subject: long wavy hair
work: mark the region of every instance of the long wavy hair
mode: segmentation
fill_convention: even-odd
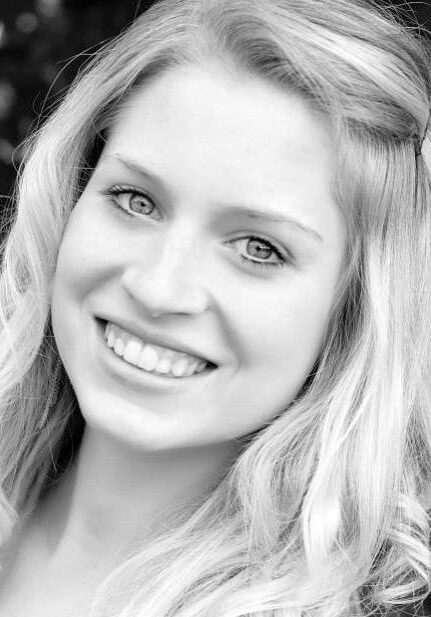
[[[96,594],[92,615],[131,617],[347,617],[373,614],[427,593],[430,572],[429,525],[423,501],[431,471],[431,320],[428,314],[431,303],[431,140],[426,136],[431,94],[430,55],[425,45],[391,15],[362,0],[162,0],[92,59],[57,109],[30,142],[16,197],[17,205],[6,218],[0,284],[0,544],[6,541],[17,519],[36,505],[78,449],[83,423],[73,389],[59,357],[50,323],[50,290],[64,227],[107,137],[114,118],[132,92],[171,67],[217,60],[299,94],[330,121],[338,155],[333,191],[348,224],[348,259],[318,362],[293,402],[275,419],[254,434],[217,488],[169,533],[161,536],[114,571]]]

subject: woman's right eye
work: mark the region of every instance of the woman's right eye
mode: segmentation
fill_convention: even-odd
[[[137,217],[147,217],[156,220],[161,220],[162,217],[156,205],[151,197],[140,190],[133,187],[125,186],[113,186],[106,191],[111,203],[121,212],[128,216]]]

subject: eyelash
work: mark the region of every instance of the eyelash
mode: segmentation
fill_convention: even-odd
[[[238,242],[254,240],[268,247],[273,254],[277,257],[278,262],[260,261],[246,257],[239,252],[235,252],[243,263],[254,268],[277,268],[286,266],[292,260],[284,255],[281,251],[269,241],[259,236],[251,235],[246,235],[229,241],[225,244],[230,245]],[[126,195],[137,196],[144,198],[152,205],[157,212],[157,207],[152,198],[135,187],[124,185],[114,185],[103,193],[108,196],[112,205],[119,214],[134,218],[140,213],[134,213],[121,205],[117,197]],[[144,216],[151,217],[152,213]]]
[[[115,185],[106,190],[105,194],[110,198],[110,202],[119,213],[129,217],[134,217],[139,216],[138,212],[134,213],[120,204],[118,198],[120,196],[128,195],[141,197],[153,206],[153,211],[149,214],[140,213],[144,216],[151,218],[154,212],[158,212],[158,209],[152,198],[147,194],[134,187],[122,185]],[[158,220],[162,218],[160,214]]]
[[[252,235],[247,235],[230,241],[226,244],[232,244],[236,242],[254,240],[268,247],[272,253],[276,256],[278,261],[274,262],[266,261],[261,261],[246,257],[242,254],[238,252],[237,253],[242,262],[253,267],[260,268],[274,268],[285,267],[288,263],[288,258],[283,255],[271,242],[261,237]]]

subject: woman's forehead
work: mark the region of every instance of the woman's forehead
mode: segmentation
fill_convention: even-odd
[[[285,198],[302,209],[302,217],[319,215],[323,221],[326,216],[325,205],[332,202],[331,190],[334,158],[332,141],[326,123],[297,96],[288,94],[259,78],[247,76],[238,82],[218,67],[185,67],[165,74],[134,94],[122,111],[113,127],[103,155],[103,161],[120,162],[162,180],[158,183],[172,193],[194,191],[196,195],[210,189],[214,199],[224,202],[273,203],[279,205],[280,213],[286,214]]]

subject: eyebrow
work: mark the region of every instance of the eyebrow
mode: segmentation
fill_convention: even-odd
[[[263,221],[263,222],[280,223],[288,224],[309,235],[320,242],[323,242],[323,238],[317,231],[293,217],[276,212],[266,210],[262,210],[257,207],[232,203],[229,208],[232,213]],[[108,154],[103,158],[113,158],[119,162],[130,171],[149,179],[162,186],[165,186],[163,179],[151,170],[132,160],[117,153]]]
[[[291,225],[308,234],[323,243],[323,238],[317,231],[301,222],[296,218],[274,212],[263,210],[250,206],[244,206],[235,204],[231,204],[231,210],[234,212],[252,219],[262,220],[263,222],[282,223]]]

